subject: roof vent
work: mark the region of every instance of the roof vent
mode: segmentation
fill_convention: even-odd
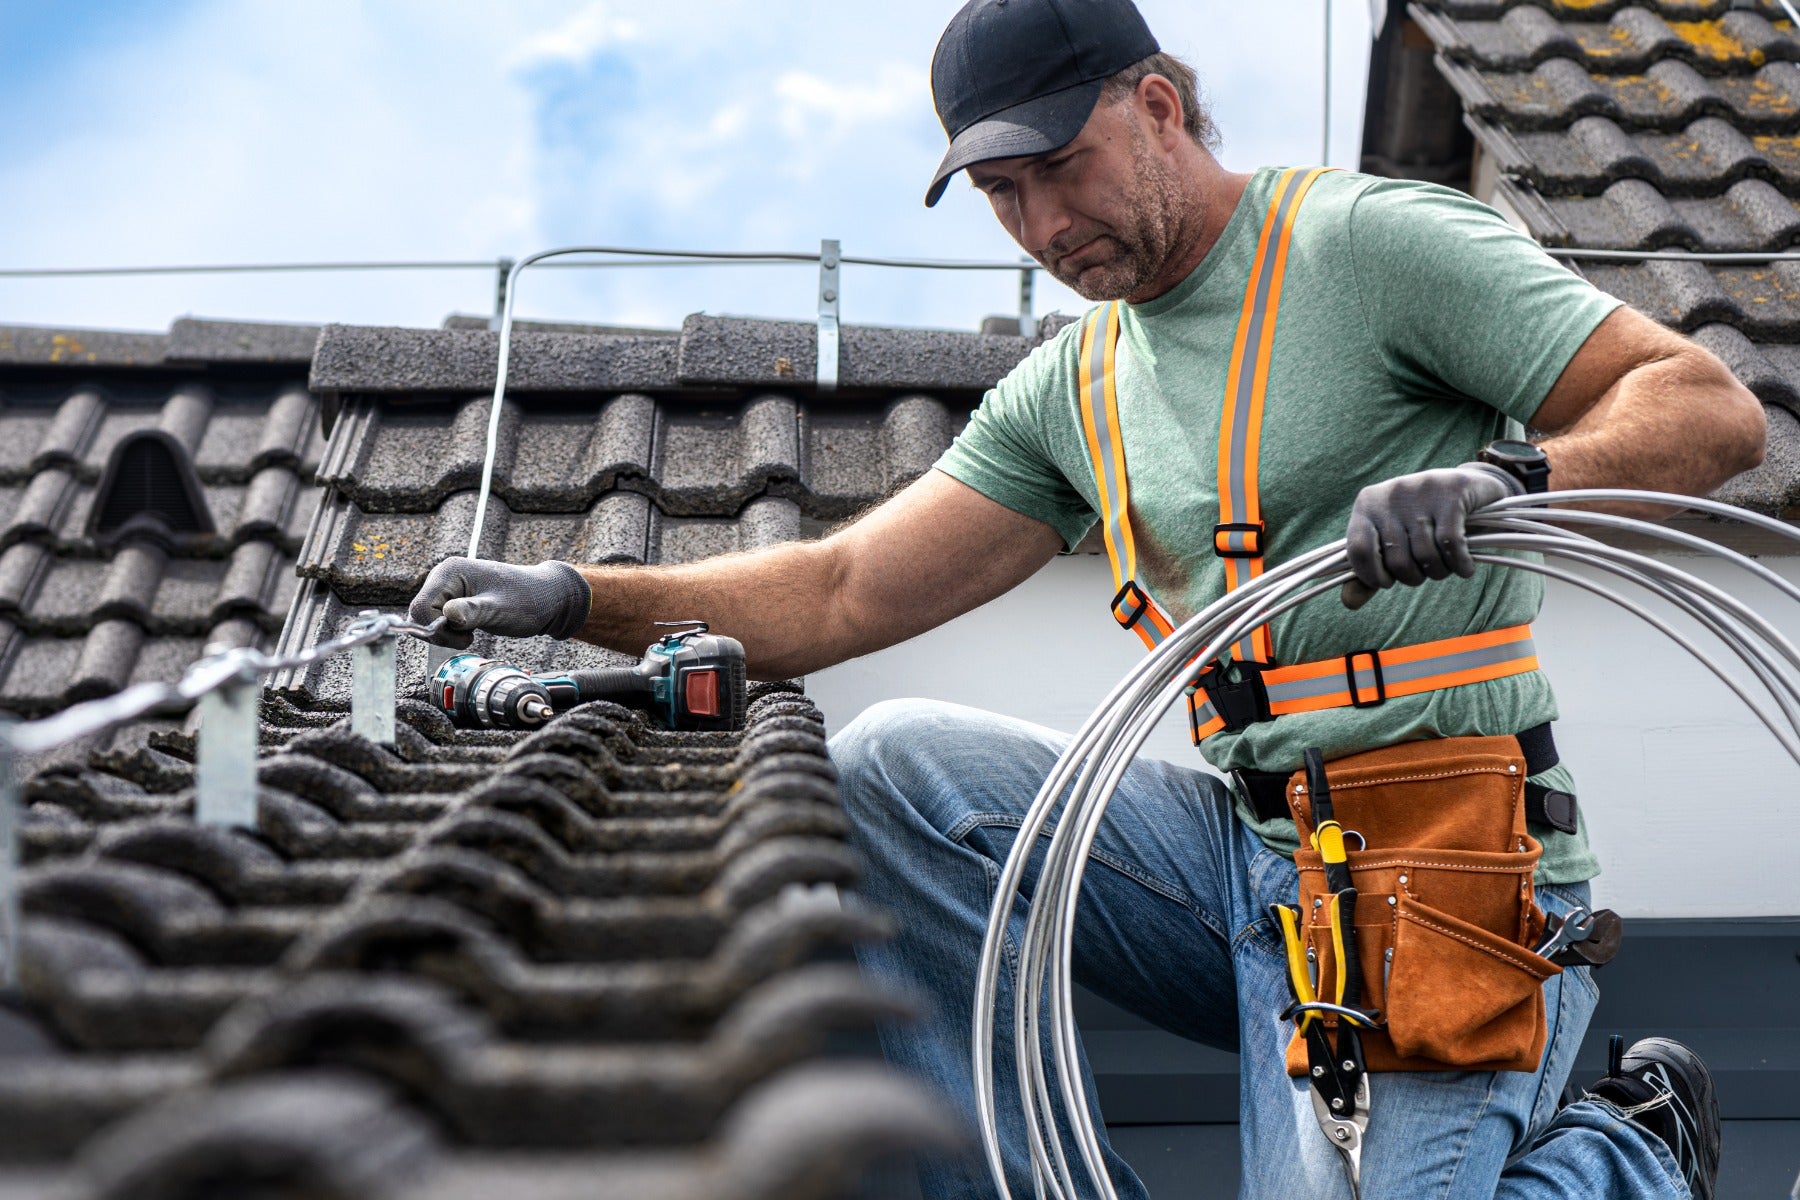
[[[182,444],[164,430],[145,430],[126,436],[115,446],[100,481],[88,523],[88,534],[99,541],[115,542],[137,533],[171,544],[186,544],[215,533],[215,526],[191,460]]]

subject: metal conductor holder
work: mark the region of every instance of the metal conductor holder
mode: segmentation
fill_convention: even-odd
[[[355,646],[352,651],[352,729],[354,733],[380,745],[394,746],[396,733],[395,702],[397,679],[397,641],[391,632],[374,641]],[[360,615],[362,621],[373,624],[382,618],[377,610],[364,610]]]
[[[839,283],[840,243],[837,239],[822,239],[820,257],[816,382],[817,390],[822,393],[834,392],[838,388],[840,359],[840,287]]]
[[[235,668],[220,685],[201,696],[198,707],[200,732],[197,754],[195,816],[199,824],[251,829],[257,822],[257,763],[260,681],[257,673],[230,662]]]

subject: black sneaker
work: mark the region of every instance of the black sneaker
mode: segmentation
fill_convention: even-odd
[[[1588,1095],[1615,1103],[1629,1119],[1668,1144],[1695,1200],[1712,1200],[1720,1161],[1721,1127],[1714,1086],[1708,1068],[1692,1050],[1671,1039],[1656,1037],[1642,1039],[1625,1052],[1621,1035],[1613,1035],[1609,1042],[1609,1073],[1586,1090]]]

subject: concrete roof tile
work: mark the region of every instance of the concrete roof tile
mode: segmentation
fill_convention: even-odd
[[[22,326],[0,326],[0,366],[65,367],[84,369],[114,367],[157,367],[163,364],[167,339],[164,334],[92,330],[70,330],[48,327]]]
[[[1640,8],[1657,14],[1670,21],[1696,21],[1721,18],[1734,11],[1747,10],[1759,13],[1769,20],[1783,19],[1778,0],[1525,0],[1542,8],[1563,22],[1589,22],[1609,20],[1621,12]],[[1498,20],[1521,0],[1433,0],[1429,8],[1441,10],[1462,22]]]
[[[266,323],[190,318],[179,318],[171,324],[165,350],[165,359],[171,362],[309,365],[321,327],[311,324]]]
[[[1782,515],[1800,507],[1800,420],[1787,408],[1766,408],[1767,436],[1764,461],[1760,466],[1729,481],[1713,494],[1716,499],[1773,515]]]
[[[336,391],[430,393],[493,389],[496,378],[498,334],[482,331],[424,330],[327,325],[322,332],[312,364],[310,386],[315,392]],[[668,334],[632,336],[585,336],[515,331],[509,366],[509,391],[640,390],[675,385],[676,338]]]
[[[698,561],[721,554],[760,549],[785,542],[800,540],[807,535],[798,505],[784,497],[762,497],[749,502],[735,519],[673,517],[653,509],[651,513],[649,544],[651,561],[674,564]]]
[[[1800,42],[1775,4],[1741,5],[1720,0],[1556,0],[1550,3],[1502,4],[1488,0],[1434,0],[1408,10],[1438,51],[1438,68],[1464,102],[1466,123],[1501,176],[1496,193],[1545,244],[1623,250],[1786,251],[1800,243]],[[1729,493],[1770,510],[1790,506],[1794,489],[1781,473],[1795,468],[1773,439],[1790,435],[1788,411],[1800,403],[1800,271],[1791,263],[1712,265],[1668,260],[1628,264],[1589,260],[1574,267],[1596,285],[1715,350],[1771,409],[1770,464],[1728,486]]]

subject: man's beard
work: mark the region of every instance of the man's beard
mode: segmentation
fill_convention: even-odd
[[[1119,227],[1098,226],[1056,240],[1046,250],[1040,261],[1052,275],[1087,301],[1124,299],[1141,291],[1163,269],[1172,251],[1179,199],[1175,173],[1152,155],[1147,136],[1133,127],[1130,225]],[[1065,255],[1099,238],[1112,257],[1081,268],[1064,263]]]

